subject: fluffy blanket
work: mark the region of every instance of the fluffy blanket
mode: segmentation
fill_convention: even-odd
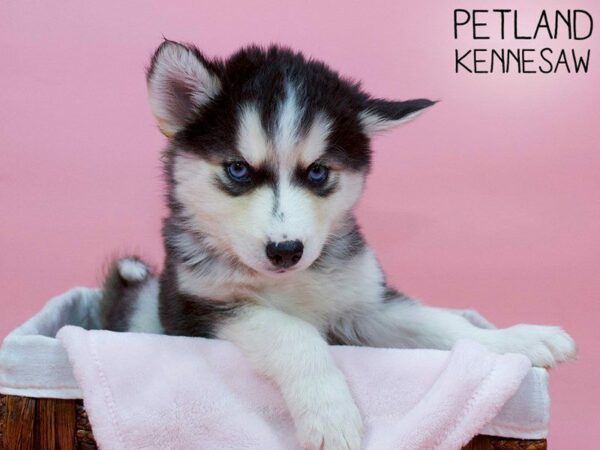
[[[59,331],[57,337],[66,349],[98,442],[102,450],[131,449],[297,449],[292,421],[276,388],[270,381],[256,374],[233,345],[225,341],[131,333],[118,333],[67,326]],[[530,364],[524,356],[495,354],[472,342],[462,341],[451,351],[382,349],[351,347],[332,347],[332,353],[345,376],[365,422],[364,449],[458,449],[487,427],[502,428],[502,420],[494,425],[492,421],[516,392],[530,371]]]

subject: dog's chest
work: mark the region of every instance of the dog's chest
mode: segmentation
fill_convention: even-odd
[[[349,260],[323,270],[311,269],[278,277],[263,277],[233,272],[225,274],[223,270],[200,274],[195,273],[182,267],[178,271],[179,285],[181,290],[197,296],[219,302],[240,301],[272,307],[310,322],[319,327],[323,327],[346,312],[359,310],[360,308],[381,300],[384,287],[383,276],[375,258],[369,249]]]

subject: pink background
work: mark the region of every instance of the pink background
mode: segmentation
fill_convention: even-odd
[[[562,366],[552,373],[553,409],[551,448],[587,448],[600,438],[600,352],[599,299],[600,215],[600,78],[598,30],[591,40],[575,43],[563,39],[548,43],[554,47],[592,48],[591,73],[584,75],[456,75],[453,66],[452,8],[483,6],[474,1],[414,2],[314,2],[222,2],[62,1],[32,2],[5,0],[0,5],[0,143],[0,196],[2,211],[0,218],[0,337],[38,310],[47,298],[76,285],[98,285],[102,264],[117,251],[137,251],[156,263],[161,263],[160,219],[163,214],[159,152],[164,142],[153,121],[146,100],[144,68],[162,36],[196,43],[209,55],[227,55],[247,42],[282,42],[328,62],[343,73],[364,81],[364,86],[375,95],[402,98],[426,96],[444,100],[417,121],[376,140],[374,170],[359,210],[359,218],[392,281],[407,292],[439,306],[474,307],[500,325],[527,322],[564,325],[580,344],[579,362]],[[553,1],[562,8],[584,7],[600,20],[598,1]],[[523,18],[531,20],[546,1],[520,2]],[[460,48],[513,45],[496,40],[472,42],[459,41]]]

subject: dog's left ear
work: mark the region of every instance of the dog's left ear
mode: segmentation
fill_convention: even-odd
[[[426,99],[420,99],[404,101],[392,101],[381,99],[369,99],[366,103],[365,109],[359,114],[360,121],[365,131],[369,136],[377,133],[402,124],[411,120],[418,115],[425,109],[435,104],[437,102]]]
[[[220,92],[221,82],[215,71],[214,65],[205,58],[195,47],[178,43],[173,41],[165,40],[156,51],[147,72],[148,95],[152,111],[156,118],[160,129],[167,137],[171,137],[181,130],[197,116],[203,107],[207,104]]]

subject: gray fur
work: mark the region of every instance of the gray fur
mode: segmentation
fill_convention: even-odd
[[[339,267],[361,253],[366,247],[366,243],[354,215],[350,214],[344,222],[342,227],[337,231],[329,236],[327,241],[324,246],[321,254],[311,266],[309,270],[329,272],[335,267]]]

